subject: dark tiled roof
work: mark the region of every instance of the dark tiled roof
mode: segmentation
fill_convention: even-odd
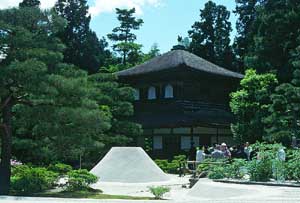
[[[161,55],[154,58],[144,63],[129,69],[117,72],[117,76],[122,77],[138,75],[160,71],[174,68],[182,66],[183,67],[189,68],[200,71],[223,76],[237,78],[243,78],[242,74],[231,71],[216,65],[201,58],[193,54],[183,50],[174,50]]]

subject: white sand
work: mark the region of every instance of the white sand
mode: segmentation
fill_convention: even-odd
[[[98,176],[101,182],[107,182],[130,183],[142,183],[155,182],[166,181],[171,180],[155,163],[146,153],[142,148],[138,147],[113,147],[105,156],[91,171],[94,175]]]

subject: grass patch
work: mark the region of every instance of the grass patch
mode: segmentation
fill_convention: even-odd
[[[67,191],[62,191],[60,192],[49,192],[41,193],[33,195],[31,196],[40,197],[47,197],[66,198],[77,198],[96,199],[114,199],[133,200],[152,200],[155,198],[147,197],[137,197],[122,195],[110,195],[101,193],[101,191],[71,191],[73,192]]]

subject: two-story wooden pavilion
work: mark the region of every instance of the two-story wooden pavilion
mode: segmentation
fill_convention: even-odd
[[[202,145],[225,142],[231,145],[232,141],[232,135],[230,129],[230,125],[233,120],[233,116],[230,111],[229,106],[229,94],[236,90],[243,75],[220,67],[184,50],[174,50],[152,59],[145,63],[137,66],[117,73],[120,82],[128,84],[135,89],[135,110],[134,121],[143,125],[144,135],[138,139],[138,145],[144,147],[146,138],[151,141],[152,149],[151,155],[156,158],[168,158],[188,151],[191,146],[191,142],[195,142],[195,146]]]

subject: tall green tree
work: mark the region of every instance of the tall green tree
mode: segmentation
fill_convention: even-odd
[[[56,36],[64,25],[64,20],[53,12],[43,11],[36,7],[25,7],[20,9],[0,10],[0,52],[3,59],[0,64],[0,125],[1,131],[0,194],[8,194],[10,181],[10,162],[12,154],[23,161],[38,164],[44,164],[54,161],[62,161],[71,163],[81,156],[91,165],[91,161],[95,161],[95,157],[88,158],[92,151],[97,155],[113,143],[126,144],[141,131],[139,125],[128,122],[126,118],[133,113],[133,108],[130,102],[133,98],[133,92],[131,88],[121,87],[115,80],[112,75],[107,76],[100,74],[88,76],[86,72],[74,66],[63,63],[63,54],[64,46]]]
[[[300,45],[296,50],[293,55],[295,56],[292,63],[295,69],[291,83],[284,83],[278,86],[275,91],[271,96],[272,103],[269,108],[269,116],[265,120],[266,126],[266,138],[268,141],[275,142],[273,141],[285,143],[288,146],[291,142],[291,138],[294,136],[299,138],[300,128]]]
[[[55,9],[58,15],[64,18],[68,22],[64,30],[58,34],[59,37],[66,46],[64,53],[64,60],[65,62],[74,64],[79,67],[89,72],[90,74],[98,72],[100,68],[105,65],[106,61],[107,54],[110,54],[106,47],[108,45],[104,38],[99,40],[95,32],[90,29],[90,22],[91,18],[88,9],[87,0],[58,0],[55,5]]]
[[[62,55],[58,52],[59,48],[56,44],[53,38],[47,37],[54,34],[54,30],[50,29],[53,25],[54,29],[56,21],[54,20],[52,25],[50,19],[50,14],[44,14],[37,8],[24,7],[23,9],[0,10],[0,30],[1,28],[0,44],[1,52],[4,57],[0,65],[0,79],[1,125],[1,142],[0,185],[0,194],[8,194],[10,181],[10,161],[12,152],[13,116],[14,109],[19,105],[23,105],[27,104],[33,106],[39,103],[52,104],[51,98],[42,99],[36,95],[42,95],[45,90],[45,77],[48,70],[46,70],[62,58]],[[42,61],[43,57],[45,61]]]
[[[290,82],[293,71],[293,66],[291,62],[293,52],[299,44],[297,40],[300,30],[300,2],[292,0],[280,0],[276,1],[264,1],[260,6],[256,8],[257,14],[254,24],[251,29],[253,29],[254,43],[252,43],[245,58],[245,63],[247,67],[255,68],[259,73],[263,73],[272,71],[276,72],[280,83],[285,82]]]
[[[117,17],[120,23],[120,26],[116,27],[112,30],[112,33],[107,35],[109,39],[117,43],[113,45],[113,49],[119,53],[122,57],[122,63],[125,67],[128,62],[132,64],[133,64],[138,61],[138,56],[141,52],[141,45],[135,43],[136,38],[137,38],[133,31],[136,30],[140,29],[141,25],[143,24],[143,20],[141,19],[137,19],[133,16],[135,13],[135,8],[129,9],[121,9],[117,8],[116,11]]]
[[[40,0],[23,0],[20,4],[19,2],[19,7],[39,7],[40,5]]]
[[[243,72],[245,68],[244,65],[244,60],[245,56],[248,52],[248,50],[250,46],[254,41],[253,36],[254,32],[253,27],[254,29],[254,23],[257,17],[257,9],[260,4],[264,1],[262,0],[235,0],[236,4],[236,7],[234,12],[238,17],[236,24],[237,34],[234,41],[233,47],[235,56],[235,66],[241,71],[239,72]]]
[[[250,142],[262,141],[264,139],[265,131],[265,126],[264,120],[269,113],[268,109],[272,102],[271,101],[270,96],[274,91],[277,84],[277,80],[275,75],[270,73],[264,74],[257,74],[255,70],[251,69],[246,71],[245,77],[240,81],[241,89],[231,94],[231,98],[230,105],[232,111],[236,119],[236,123],[231,126],[234,137],[237,142],[242,143],[247,141]]]
[[[190,44],[190,51],[195,54],[209,61],[232,70],[232,63],[233,59],[232,48],[230,44],[230,33],[232,29],[230,21],[229,22],[230,13],[225,6],[217,5],[213,1],[208,1],[205,5],[204,9],[200,11],[200,21],[195,22],[190,31],[188,32],[190,37],[192,40]]]

